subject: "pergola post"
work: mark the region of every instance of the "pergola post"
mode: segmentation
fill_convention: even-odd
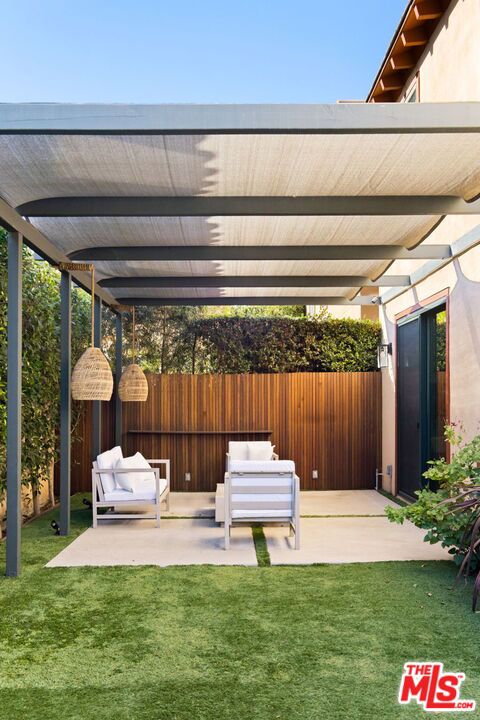
[[[22,403],[22,252],[23,238],[18,232],[9,232],[8,237],[8,304],[7,317],[8,321],[7,340],[7,454],[6,462],[7,486],[7,502],[6,575],[12,577],[19,575],[21,566],[21,425]]]
[[[68,535],[70,531],[70,503],[71,481],[71,356],[71,277],[69,272],[62,270],[61,275],[60,295],[61,315],[61,367],[60,390],[60,535]]]
[[[101,416],[102,408],[100,401],[93,401],[92,414],[92,461],[101,453],[102,420]],[[101,329],[102,323],[102,299],[95,294],[94,301],[94,346],[100,348],[102,335]]]
[[[118,394],[118,388],[122,373],[122,351],[123,347],[122,328],[122,316],[121,312],[117,312],[116,319],[116,332],[115,355],[115,388],[116,392],[115,399],[115,444],[121,446],[122,442],[122,403]]]

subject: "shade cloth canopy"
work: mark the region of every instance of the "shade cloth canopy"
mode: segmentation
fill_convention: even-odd
[[[110,300],[233,298],[256,298],[327,297],[354,300],[360,288],[387,272],[393,257],[379,247],[417,248],[447,213],[479,213],[480,173],[480,103],[451,103],[447,104],[341,104],[333,106],[109,106],[40,104],[0,105],[0,196],[66,256],[83,251],[83,260],[94,260],[99,281],[113,281],[104,292]],[[339,248],[334,259],[299,257],[295,249],[321,246]],[[170,247],[167,257],[144,259],[134,248]],[[178,248],[211,248],[208,258],[179,258]],[[250,278],[246,286],[208,285],[208,278]],[[288,248],[288,257],[259,257],[256,248],[274,249]],[[154,286],[141,278],[178,278],[174,287]],[[218,248],[241,247],[241,257],[225,260]],[[199,286],[182,286],[182,278],[197,278]],[[135,286],[121,284],[122,277],[137,278]],[[317,284],[306,289],[301,278],[313,278]],[[262,277],[273,277],[278,285],[262,284]],[[133,249],[119,260],[115,249]],[[287,277],[298,278],[298,285],[281,282]],[[93,252],[103,247],[105,257],[98,259]],[[387,286],[388,277],[378,281]]]

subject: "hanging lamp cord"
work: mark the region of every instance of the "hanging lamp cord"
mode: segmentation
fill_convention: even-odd
[[[135,364],[136,353],[135,352],[135,306],[133,306],[132,309],[132,356],[133,364]]]
[[[95,288],[94,271],[94,267],[92,264],[91,271],[91,343],[92,349],[94,346],[94,316],[95,294]]]

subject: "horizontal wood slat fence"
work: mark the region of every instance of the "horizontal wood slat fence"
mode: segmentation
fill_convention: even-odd
[[[373,488],[375,483],[375,469],[381,467],[381,374],[374,372],[359,373],[310,373],[246,375],[148,375],[149,395],[146,403],[123,403],[123,454],[133,454],[138,450],[148,457],[169,457],[172,462],[172,489],[179,491],[212,491],[223,478],[228,440],[248,440],[271,439],[281,458],[294,459],[304,490],[331,490]],[[90,490],[90,447],[91,413],[86,412],[81,431],[85,441],[73,445],[72,490]],[[104,405],[103,441],[106,447],[113,446],[114,402]],[[318,471],[318,479],[313,479],[313,470]],[[188,472],[191,480],[184,480]]]

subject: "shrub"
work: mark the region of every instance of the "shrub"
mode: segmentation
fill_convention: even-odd
[[[426,488],[416,492],[418,498],[415,503],[401,508],[388,507],[386,511],[388,518],[394,522],[403,523],[406,518],[419,527],[427,530],[424,540],[432,544],[440,542],[454,557],[456,563],[460,566],[459,576],[467,576],[474,571],[478,573],[474,586],[473,609],[475,609],[480,587],[480,434],[465,444],[459,431],[453,424],[445,428],[445,436],[452,449],[452,457],[449,463],[443,458],[429,462],[430,468],[423,474],[437,489]]]
[[[381,333],[379,324],[368,320],[299,318],[264,317],[260,318],[232,317],[216,317],[205,319],[194,320],[189,323],[188,331],[196,344],[195,372],[231,373],[320,372],[352,372],[376,370],[376,353]]]

